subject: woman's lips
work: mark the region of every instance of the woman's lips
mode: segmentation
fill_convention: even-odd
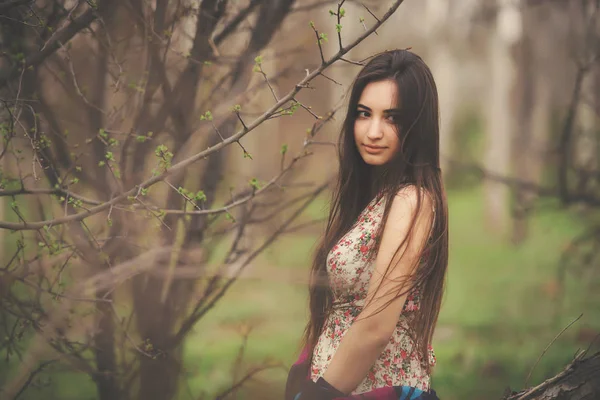
[[[386,147],[368,145],[364,144],[363,145],[363,146],[368,153],[371,154],[377,154],[382,152],[385,148]]]

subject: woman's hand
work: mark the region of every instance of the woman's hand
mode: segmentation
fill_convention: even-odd
[[[345,397],[345,394],[341,392],[328,383],[325,379],[321,377],[315,382],[309,379],[305,381],[301,388],[300,392],[295,396],[294,400],[332,400],[336,398]]]

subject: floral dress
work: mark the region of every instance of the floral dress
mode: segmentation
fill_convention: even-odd
[[[314,350],[310,373],[314,382],[324,374],[344,335],[361,311],[364,304],[375,262],[375,255],[370,255],[369,249],[376,245],[376,237],[382,218],[385,206],[385,197],[375,198],[361,213],[353,227],[338,242],[330,251],[327,258],[327,270],[334,297],[333,309],[325,324]],[[352,394],[360,394],[380,387],[407,385],[426,391],[430,389],[430,375],[422,365],[421,357],[408,333],[408,322],[413,312],[419,309],[419,291],[413,290],[407,297],[403,310],[399,317],[396,327],[387,345],[366,376]],[[430,347],[428,361],[431,366],[435,365],[435,355]]]

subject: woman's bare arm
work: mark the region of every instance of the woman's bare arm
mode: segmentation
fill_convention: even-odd
[[[398,193],[394,198],[382,236],[381,243],[375,262],[375,267],[369,285],[365,306],[344,336],[323,377],[329,383],[343,393],[350,393],[359,385],[388,343],[402,311],[406,298],[406,294],[393,300],[408,277],[412,275],[425,242],[429,236],[433,215],[431,198],[426,195],[422,196],[420,211],[411,234],[411,239],[398,252],[394,258],[394,254],[409,232],[410,226],[416,212],[418,191],[413,187],[409,187]],[[386,277],[382,279],[389,265],[391,266]]]

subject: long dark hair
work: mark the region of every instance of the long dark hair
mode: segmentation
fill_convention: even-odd
[[[398,287],[396,298],[418,288],[420,295],[420,307],[410,320],[412,336],[425,368],[429,370],[429,350],[440,309],[448,260],[448,236],[447,203],[439,165],[439,117],[437,89],[430,70],[421,58],[408,50],[395,50],[381,53],[371,58],[355,78],[349,100],[348,111],[342,127],[338,145],[340,170],[337,184],[332,196],[329,217],[325,233],[317,247],[312,268],[309,294],[310,319],[306,327],[303,341],[311,356],[333,305],[333,294],[327,278],[326,261],[329,251],[352,226],[361,212],[377,194],[386,198],[382,222],[377,237],[381,236],[394,196],[403,188],[413,186],[417,188],[417,193],[425,193],[430,196],[435,211],[432,230],[411,276]],[[390,80],[396,83],[400,115],[397,119],[397,129],[401,145],[396,155],[385,165],[376,167],[366,164],[359,153],[354,140],[354,125],[357,115],[357,104],[364,89],[369,83]],[[422,204],[422,196],[418,196],[417,204],[409,232],[396,251],[396,256],[409,240]],[[372,252],[377,252],[380,240]]]

